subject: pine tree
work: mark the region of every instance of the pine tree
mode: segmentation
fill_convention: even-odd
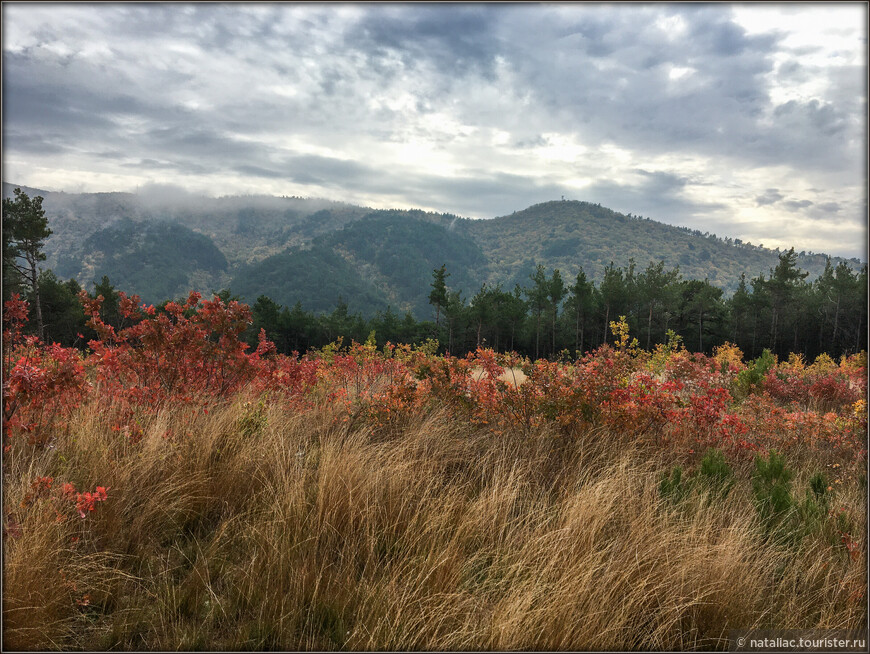
[[[548,284],[548,297],[551,313],[552,351],[553,356],[556,352],[556,324],[559,306],[563,297],[564,297],[566,288],[559,269],[555,269]]]
[[[540,328],[542,316],[549,304],[549,292],[550,280],[547,279],[544,266],[538,263],[534,274],[530,275],[530,279],[534,284],[532,287],[525,290],[529,305],[533,312],[535,317],[536,332],[535,351],[535,357],[537,360],[540,356]]]
[[[431,285],[432,289],[428,297],[429,303],[436,307],[436,328],[440,323],[440,314],[442,307],[446,307],[448,300],[448,292],[446,284],[446,277],[451,276],[446,271],[446,264],[442,264],[441,268],[433,270],[433,281]]]
[[[3,246],[3,261],[4,275],[9,271],[13,271],[25,279],[31,290],[36,313],[38,336],[44,339],[44,328],[39,289],[39,276],[38,263],[47,259],[42,250],[45,241],[51,234],[42,204],[44,197],[36,196],[32,199],[19,188],[14,188],[15,198],[4,198],[2,208]]]
[[[581,265],[574,284],[568,287],[570,294],[567,303],[568,309],[574,318],[575,326],[575,352],[582,354],[584,350],[585,323],[587,315],[591,309],[594,290],[593,284],[587,280],[586,275]]]
[[[771,322],[770,329],[771,349],[778,352],[780,335],[790,325],[790,321],[798,319],[799,309],[795,301],[797,294],[797,290],[809,273],[801,271],[796,264],[797,256],[793,247],[779,255],[779,263],[772,272],[767,284],[767,289],[771,299]]]

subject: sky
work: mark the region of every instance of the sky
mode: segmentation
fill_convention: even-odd
[[[47,190],[73,192],[130,191],[176,187],[212,197],[253,194],[319,197],[379,208],[415,208],[488,219],[561,197],[598,203],[615,210],[758,244],[867,259],[867,3],[705,4],[367,4],[50,4],[5,2],[2,7],[2,180]]]

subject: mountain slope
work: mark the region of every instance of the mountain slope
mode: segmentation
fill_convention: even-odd
[[[430,314],[428,295],[433,269],[445,264],[451,272],[451,282],[458,287],[475,291],[485,277],[486,259],[479,246],[467,236],[417,212],[393,211],[378,211],[347,225],[343,229],[315,238],[310,250],[294,248],[241,269],[230,283],[231,290],[250,302],[261,292],[282,304],[291,305],[298,300],[308,309],[331,308],[340,294],[347,301],[350,310],[368,316],[388,305],[402,311],[412,311],[417,317]]]
[[[414,212],[387,211],[372,213],[364,219],[350,224],[339,231],[320,237],[315,241],[331,248],[352,263],[361,276],[370,278],[386,290],[397,307],[425,316],[430,310],[428,299],[433,269],[446,265],[451,274],[450,281],[454,287],[465,289],[467,293],[475,292],[486,275],[487,259],[478,244],[459,231],[434,222],[424,220]]]
[[[288,247],[307,244],[318,235],[337,230],[348,223],[370,213],[371,209],[329,200],[263,196],[249,196],[210,198],[178,193],[162,195],[157,190],[139,195],[128,193],[64,193],[21,187],[29,196],[41,195],[53,234],[46,243],[47,266],[54,268],[58,258],[65,256],[81,259],[86,255],[85,242],[92,234],[121,219],[129,219],[135,222],[167,221],[182,225],[211,239],[232,265],[255,262],[282,251]],[[15,185],[3,182],[3,197],[11,197]]]
[[[385,310],[390,303],[384,291],[368,281],[360,277],[354,267],[328,247],[318,245],[307,250],[291,249],[256,263],[243,267],[230,282],[230,290],[252,305],[261,294],[265,294],[279,304],[290,307],[299,301],[305,309],[319,313],[331,311],[341,298],[347,303],[349,312],[370,315],[376,311]]]
[[[25,188],[28,195],[42,195],[53,234],[45,244],[46,266],[64,277],[73,275],[87,288],[104,273],[120,288],[150,297],[187,286],[204,293],[230,285],[250,302],[263,292],[284,305],[300,300],[306,308],[330,310],[340,294],[353,309],[369,314],[388,305],[427,318],[431,311],[427,299],[432,270],[446,263],[449,287],[471,298],[484,281],[511,289],[516,283],[526,287],[537,264],[559,269],[569,281],[581,265],[591,279],[599,283],[609,262],[625,268],[633,257],[639,272],[652,261],[663,260],[669,269],[678,266],[683,278],[708,279],[729,294],[735,290],[742,272],[751,278],[775,268],[779,252],[627,215],[590,203],[574,201],[547,202],[501,217],[481,221],[419,210],[385,211],[320,199],[256,196],[209,198],[178,192],[64,194]],[[198,243],[206,260],[219,261],[211,247],[220,251],[226,262],[213,269],[190,261],[168,263],[162,254],[172,251],[181,259],[192,258],[161,243],[173,237],[143,226],[158,223],[172,223],[206,238]],[[108,252],[103,241],[119,223],[139,240],[125,249]],[[796,263],[814,280],[824,269],[826,255],[801,253]],[[832,258],[835,266],[843,260],[856,270],[862,263],[856,259]],[[3,183],[4,197],[12,194],[13,185]]]
[[[115,287],[139,294],[145,302],[158,303],[165,299],[184,295],[193,287],[204,285],[220,286],[220,272],[227,269],[227,259],[207,236],[195,232],[179,224],[161,221],[147,222],[135,222],[128,218],[124,218],[107,227],[92,233],[84,242],[82,248],[87,254],[82,260],[67,254],[58,257],[55,272],[62,277],[73,277],[80,280],[100,280],[105,274]]]
[[[526,280],[536,263],[542,263],[548,268],[560,268],[564,277],[573,278],[581,265],[588,276],[599,282],[606,267],[612,260],[617,266],[626,267],[632,257],[641,271],[652,261],[664,260],[667,268],[678,267],[685,279],[707,279],[730,294],[736,289],[742,272],[749,278],[766,273],[777,264],[778,251],[739,243],[694,231],[622,214],[594,204],[576,201],[554,201],[536,205],[510,215],[488,220],[468,221],[464,226],[480,246],[490,262],[490,281]],[[826,256],[822,254],[801,254],[797,264],[814,279],[824,270]],[[858,267],[859,261],[851,260],[852,267]],[[834,258],[834,265],[842,259]]]

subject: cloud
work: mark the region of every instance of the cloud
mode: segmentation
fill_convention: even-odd
[[[639,213],[657,220],[668,217],[665,222],[681,225],[690,225],[696,222],[696,217],[703,216],[709,222],[712,218],[711,214],[727,209],[725,203],[714,201],[697,201],[686,192],[694,186],[688,178],[663,171],[652,172],[644,170],[637,170],[637,177],[631,182],[600,181],[587,188],[590,202],[599,202],[603,205],[625,213]],[[631,207],[644,206],[643,211],[633,211]]]
[[[159,198],[162,201],[188,200],[195,196],[182,186],[171,184],[151,183],[145,184],[137,190],[137,196],[142,200],[147,201]]]
[[[795,200],[790,200],[782,203],[788,210],[793,211],[798,211],[813,205],[813,202],[807,200],[793,201]]]
[[[388,59],[393,52],[399,55],[405,67],[413,68],[418,61],[431,61],[440,72],[449,75],[462,75],[473,69],[490,77],[495,56],[502,48],[493,35],[491,28],[493,13],[487,7],[477,5],[465,6],[459,5],[449,11],[437,6],[409,7],[379,7],[366,13],[346,35],[345,45],[364,52],[373,60]]]
[[[781,19],[764,18],[772,8],[719,5],[371,5],[257,4],[32,5],[5,3],[3,78],[4,158],[17,183],[68,188],[101,180],[125,181],[128,189],[152,179],[219,193],[231,192],[321,196],[379,206],[414,206],[480,217],[503,214],[562,195],[701,229],[756,223],[777,234],[784,216],[801,211],[820,225],[833,218],[853,224],[863,219],[866,205],[866,27],[866,8],[837,5],[825,11],[824,28],[802,27],[795,21],[813,8],[782,7]]]
[[[775,188],[773,189],[767,189],[764,194],[756,197],[755,200],[757,206],[764,206],[773,204],[783,199],[785,197]]]

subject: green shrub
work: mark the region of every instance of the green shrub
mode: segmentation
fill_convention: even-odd
[[[253,437],[261,434],[267,426],[268,420],[266,412],[265,398],[262,398],[255,406],[248,402],[243,403],[243,412],[237,422],[237,428],[239,433],[246,437]]]
[[[683,481],[683,472],[681,466],[674,466],[670,472],[663,475],[659,485],[659,493],[662,498],[669,499],[675,503],[685,499],[691,489],[691,483]]]
[[[767,459],[761,456],[756,457],[752,485],[756,506],[760,516],[766,528],[771,532],[784,523],[785,518],[791,514],[795,507],[794,499],[791,494],[791,481],[793,477],[793,472],[787,469],[785,458],[772,450]]]
[[[828,484],[827,478],[823,472],[817,472],[810,480],[810,487],[815,497],[820,501],[827,502],[828,492],[827,490]]]
[[[723,454],[718,450],[712,448],[705,453],[697,474],[693,477],[684,476],[681,466],[675,466],[668,472],[663,475],[659,484],[659,493],[662,498],[671,500],[676,503],[686,499],[694,487],[699,485],[710,493],[710,498],[717,497],[724,499],[736,482],[733,471],[727,463]]]
[[[765,348],[760,357],[752,361],[749,366],[738,374],[734,382],[733,395],[739,398],[744,398],[758,388],[768,371],[776,365],[776,357],[771,353],[769,349]]]
[[[800,517],[803,535],[819,532],[824,529],[828,517],[830,505],[830,491],[828,491],[828,481],[824,473],[819,472],[811,477],[803,504],[799,508]]]
[[[708,489],[715,493],[724,499],[733,487],[736,481],[733,471],[726,461],[723,453],[715,448],[711,448],[705,454],[701,462],[700,471],[700,479]]]

